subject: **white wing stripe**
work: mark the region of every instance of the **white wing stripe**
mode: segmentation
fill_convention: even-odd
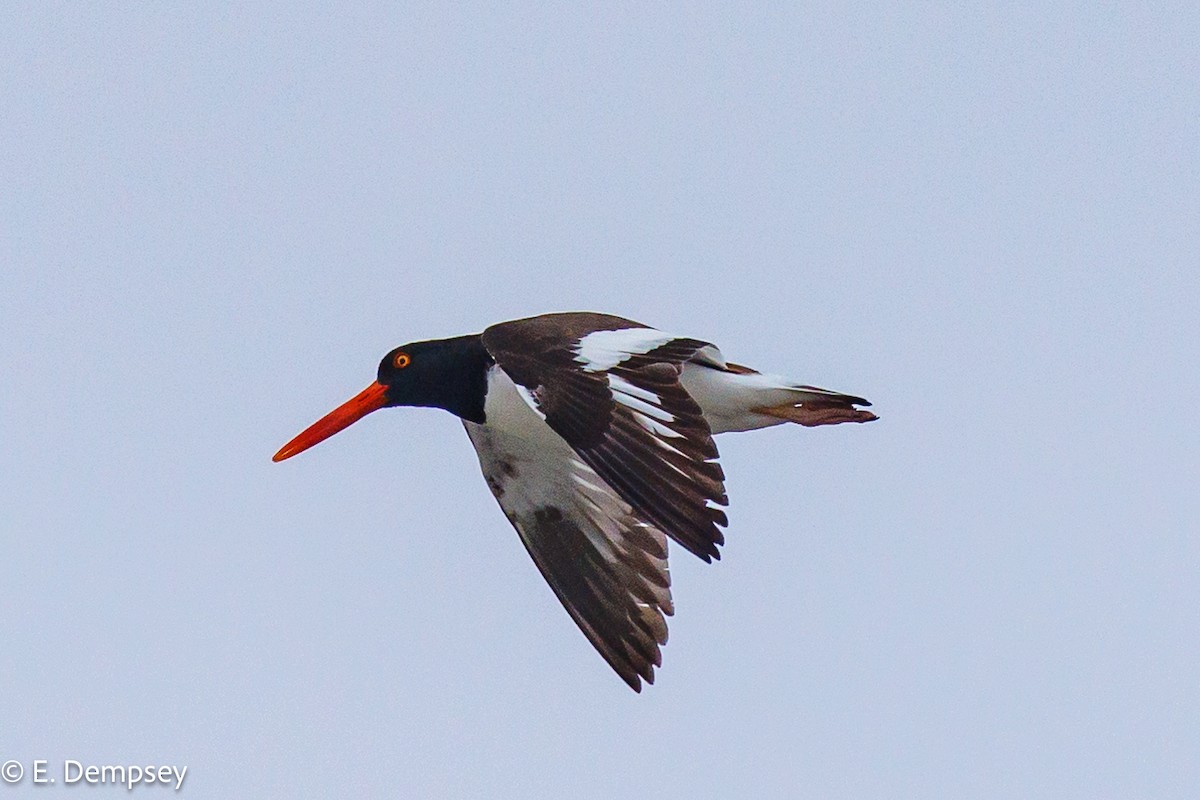
[[[659,437],[678,438],[684,438],[682,434],[651,418],[639,413],[634,415],[635,420],[644,428]],[[656,440],[660,445],[679,452],[678,449],[662,441]]]
[[[679,337],[649,328],[625,328],[627,329],[596,331],[581,337],[575,347],[576,354],[575,361],[582,364],[586,372],[605,372],[636,354],[644,354]]]
[[[636,385],[618,375],[612,374],[608,374],[607,378],[611,391],[622,393],[661,407],[661,398],[653,392]]]
[[[614,391],[613,396],[616,401],[638,413],[663,422],[675,422],[675,416],[656,405],[651,404],[630,395]]]
[[[617,394],[613,397],[623,405],[629,408],[637,414],[666,423],[674,422],[677,418],[670,413],[656,406],[653,406],[637,399]]]

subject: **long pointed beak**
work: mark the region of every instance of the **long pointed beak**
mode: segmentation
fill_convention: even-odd
[[[386,386],[374,381],[370,386],[310,426],[279,450],[273,457],[273,462],[279,462],[295,455],[317,444],[344,429],[368,414],[386,405]]]

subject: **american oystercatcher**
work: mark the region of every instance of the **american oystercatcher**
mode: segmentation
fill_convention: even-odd
[[[713,434],[761,428],[791,422],[809,426],[876,420],[864,399],[806,385],[727,362],[714,344],[674,335],[619,317],[595,313],[556,313],[496,324],[479,334],[407,344],[384,356],[373,384],[299,434],[273,457],[276,462],[292,457],[378,409],[393,406],[440,407],[460,417],[477,452],[487,484],[547,582],[590,642],[634,691],[653,680],[667,636],[666,616],[673,614],[667,559],[669,538],[707,562],[719,557],[728,502]]]

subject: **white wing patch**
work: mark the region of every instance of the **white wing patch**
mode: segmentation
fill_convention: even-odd
[[[650,328],[625,328],[627,329],[595,331],[582,337],[575,346],[576,356],[574,360],[583,365],[583,369],[588,372],[604,372],[627,360],[630,356],[644,354],[680,337]]]
[[[608,374],[607,379],[615,400],[633,411],[640,417],[648,417],[667,423],[675,421],[675,416],[661,408],[661,400],[655,393],[637,386],[615,374]]]
[[[652,391],[637,386],[617,375],[609,373],[607,379],[614,401],[626,407],[632,414],[634,420],[642,427],[654,435],[655,443],[667,450],[683,455],[677,448],[664,439],[683,438],[683,434],[676,431],[666,424],[675,421],[676,417],[661,407],[661,398]],[[676,471],[683,472],[676,467]],[[669,466],[675,466],[667,462]]]

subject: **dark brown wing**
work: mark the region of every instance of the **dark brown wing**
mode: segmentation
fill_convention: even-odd
[[[483,332],[483,343],[496,362],[514,382],[527,390],[525,397],[546,422],[643,519],[707,562],[717,557],[724,538],[718,527],[728,525],[721,507],[728,504],[717,450],[700,408],[678,381],[684,363],[710,344],[694,339],[675,337],[628,320],[597,314],[556,314],[498,324]]]
[[[561,440],[537,449],[480,425],[465,424],[479,457],[487,483],[546,581],[589,641],[628,685],[639,692],[643,681],[654,682],[654,668],[661,665],[661,645],[667,641],[666,616],[672,614],[666,536],[633,516],[630,508]]]

